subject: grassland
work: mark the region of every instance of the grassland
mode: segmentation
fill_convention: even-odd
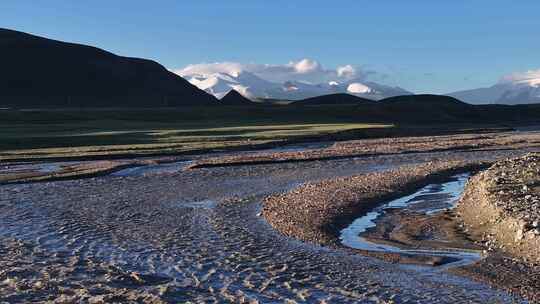
[[[0,110],[0,160],[27,158],[69,157],[83,156],[87,157],[103,155],[160,154],[171,154],[188,151],[229,148],[237,146],[252,146],[326,135],[341,132],[362,129],[384,128],[393,127],[388,123],[358,121],[353,107],[333,107],[332,111],[326,111],[318,107],[288,108],[278,107],[249,108],[237,107],[166,109],[140,109],[128,110],[124,109],[64,110]]]
[[[399,111],[391,111],[391,117],[384,111],[351,105],[285,106],[274,105],[246,107],[231,106],[136,109],[104,108],[100,109],[0,110],[0,161],[35,159],[83,159],[124,158],[151,155],[171,155],[190,152],[229,149],[241,149],[271,146],[293,142],[417,135],[432,135],[463,131],[497,127],[493,125],[452,121],[439,125],[433,123],[430,114],[401,115]],[[409,121],[426,121],[415,126]],[[394,117],[405,118],[399,124]]]

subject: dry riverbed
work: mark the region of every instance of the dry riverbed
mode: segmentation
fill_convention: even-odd
[[[205,158],[196,161],[190,166],[194,168],[225,167],[244,165],[249,165],[326,160],[384,155],[416,153],[452,152],[467,151],[471,152],[478,151],[492,151],[540,148],[540,141],[537,133],[521,133],[510,132],[506,133],[470,134],[456,135],[374,139],[337,142],[325,148],[307,149],[300,151],[265,151],[246,155],[242,154],[238,155],[234,154]]]

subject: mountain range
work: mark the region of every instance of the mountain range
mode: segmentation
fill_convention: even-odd
[[[245,71],[238,72],[201,74],[179,74],[194,85],[218,98],[225,96],[229,91],[234,90],[253,100],[261,99],[299,100],[324,95],[340,93],[345,93],[374,100],[378,100],[390,97],[402,95],[409,95],[414,94],[402,88],[388,86],[372,82],[365,81],[361,79],[349,79],[340,82],[336,81],[314,84],[297,80],[278,83],[266,80],[253,73]]]
[[[218,98],[223,98],[230,90],[236,90],[244,96],[253,100],[261,99],[288,100],[301,100],[326,95],[345,93],[373,100],[379,100],[391,97],[406,95],[412,95],[413,93],[399,87],[393,87],[359,79],[351,79],[315,84],[296,80],[279,83],[266,80],[250,72],[242,71],[233,73],[191,74],[179,74],[197,87]],[[540,103],[540,77],[521,80],[504,81],[487,88],[482,88],[453,92],[444,95],[453,97],[465,102],[473,104],[521,104]]]
[[[215,97],[199,89],[181,77],[169,71],[161,65],[153,61],[144,59],[124,57],[90,46],[57,41],[7,29],[0,29],[0,47],[1,51],[0,62],[0,107],[44,107],[81,106],[88,107],[119,106],[155,106],[212,105],[218,101]]]

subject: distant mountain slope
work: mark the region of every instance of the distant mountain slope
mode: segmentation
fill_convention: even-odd
[[[256,105],[256,103],[250,100],[239,93],[235,90],[230,90],[219,102],[219,104],[223,105],[246,106],[251,106]]]
[[[31,107],[68,106],[163,106],[208,105],[215,104],[216,99],[165,68],[154,61],[135,58],[122,57],[94,47],[57,41],[7,29],[0,29],[0,68],[0,106]]]
[[[540,79],[528,79],[525,81],[508,81],[499,83],[487,88],[482,88],[455,92],[447,94],[448,96],[452,96],[467,102],[474,104],[521,104],[540,103]]]
[[[412,93],[401,88],[388,86],[371,82],[367,82],[361,79],[352,79],[340,82],[334,81],[327,83],[320,83],[316,84],[299,81],[286,81],[282,83],[273,82],[263,79],[252,73],[244,71],[231,73],[227,72],[204,74],[200,74],[189,70],[179,70],[178,74],[188,80],[199,88],[219,98],[225,96],[229,91],[233,89],[245,96],[252,99],[300,100],[313,97],[338,93],[345,93],[374,100],[377,100],[393,96],[412,94]]]
[[[438,122],[467,121],[474,120],[478,115],[477,110],[474,106],[461,101],[452,97],[440,95],[421,94],[419,95],[412,95],[392,97],[379,101],[379,112],[385,115],[393,115],[396,120],[411,122]]]
[[[292,105],[321,105],[342,104],[375,104],[376,102],[372,100],[352,95],[343,93],[338,93],[336,94],[332,94],[314,97],[301,100],[293,102]]]
[[[418,109],[419,108],[438,108],[442,107],[459,108],[470,108],[471,105],[453,97],[441,95],[427,94],[419,94],[415,95],[411,95],[397,96],[384,99],[378,102],[387,105],[399,106],[401,107],[405,106]]]

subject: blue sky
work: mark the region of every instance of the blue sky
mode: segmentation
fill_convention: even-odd
[[[218,1],[203,0],[191,1],[132,1],[2,0],[0,4],[0,27],[24,31],[57,39],[94,45],[122,55],[150,58],[158,61],[170,69],[181,68],[189,64],[229,61],[245,63],[282,64],[306,58],[316,60],[326,68],[352,64],[362,70],[376,71],[376,79],[417,92],[431,92],[442,93],[494,84],[500,77],[512,73],[540,68],[540,0],[502,1],[494,0],[488,1],[462,0],[444,1],[423,0],[393,1]]]

